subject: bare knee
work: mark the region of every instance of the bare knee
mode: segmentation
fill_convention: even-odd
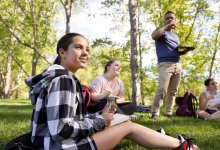
[[[211,115],[208,113],[202,110],[198,110],[196,111],[196,115],[197,115],[202,118],[209,118]]]
[[[112,130],[111,129],[113,130],[111,131],[115,130],[118,130],[123,133],[124,137],[122,138],[127,138],[127,136],[133,133],[133,131],[134,133],[137,125],[137,124],[130,121],[126,121],[126,122],[120,124],[112,127],[108,129]]]
[[[126,134],[125,138],[129,138],[130,140],[130,137],[138,130],[136,129],[140,129],[140,127],[144,127],[136,123],[130,122],[132,121],[128,121],[123,124],[124,126],[127,130],[126,129]],[[144,128],[146,128],[145,126]]]
[[[130,121],[127,121],[123,123],[118,125],[118,127],[121,126],[121,128],[125,128],[125,131],[128,135],[130,133],[135,129],[136,123],[134,123]],[[116,127],[117,127],[117,126],[116,125]]]
[[[96,133],[92,136],[99,150],[100,149],[112,149],[124,139],[128,137],[133,131],[134,133],[134,128],[135,124],[129,121],[122,123],[118,125],[107,128],[104,130]],[[111,145],[109,145],[109,142],[111,142]]]
[[[208,118],[211,119],[220,119],[220,111],[218,111],[214,113]]]

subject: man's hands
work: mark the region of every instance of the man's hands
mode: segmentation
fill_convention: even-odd
[[[176,20],[171,20],[169,24],[167,24],[164,26],[154,31],[151,36],[152,36],[152,39],[155,40],[159,39],[164,33],[166,31],[171,31],[169,30],[174,29],[178,26],[177,25],[175,21]]]
[[[177,24],[175,20],[173,20],[168,24],[166,26],[166,30],[168,30],[168,31],[172,29],[175,29],[177,26]]]

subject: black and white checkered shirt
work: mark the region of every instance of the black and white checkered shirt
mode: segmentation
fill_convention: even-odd
[[[30,87],[30,96],[33,107],[34,106],[31,125],[32,137],[32,141],[34,145],[43,149],[48,150],[66,149],[77,150],[82,150],[97,149],[94,141],[91,137],[94,133],[99,131],[105,128],[104,118],[98,113],[95,114],[85,115],[84,108],[84,101],[82,95],[81,85],[75,76],[70,72],[69,72],[59,65],[53,65],[43,72],[43,73],[32,78],[25,79],[26,84]]]

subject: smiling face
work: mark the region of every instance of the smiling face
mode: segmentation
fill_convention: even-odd
[[[81,36],[76,36],[72,38],[72,42],[69,45],[66,51],[61,48],[59,51],[59,53],[61,57],[61,65],[65,68],[70,71],[75,72],[79,69],[81,68],[85,68],[87,65],[89,57],[89,53],[88,40]]]
[[[120,65],[118,61],[114,61],[113,64],[112,62],[110,66],[108,66],[108,72],[114,75],[115,75],[115,76],[120,74]]]
[[[207,87],[208,90],[212,92],[215,92],[217,89],[217,82],[215,80],[211,80],[209,83],[209,85]]]

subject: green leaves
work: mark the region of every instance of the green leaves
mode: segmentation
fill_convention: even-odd
[[[219,76],[219,46],[220,41],[219,30],[219,2],[215,0],[210,1],[206,0],[163,0],[165,1],[157,0],[137,0],[135,5],[138,9],[137,17],[139,17],[138,31],[137,35],[141,34],[139,41],[140,49],[137,56],[139,58],[144,62],[147,60],[150,64],[143,64],[138,74],[142,81],[141,85],[143,97],[153,99],[157,84],[157,66],[151,55],[156,56],[154,42],[151,38],[151,33],[155,27],[159,27],[163,25],[163,19],[164,13],[170,10],[174,11],[176,15],[178,26],[174,31],[180,38],[181,45],[188,46],[194,46],[197,48],[191,53],[181,56],[181,62],[183,66],[182,82],[181,83],[179,92],[180,96],[188,87],[199,93],[204,88],[202,84],[205,79],[209,76]],[[57,40],[56,31],[61,31],[57,27],[59,22],[65,21],[65,16],[63,8],[59,0],[13,0],[0,3],[0,16],[5,22],[7,26],[0,20],[0,59],[2,63],[0,65],[0,79],[5,83],[5,69],[7,65],[6,57],[11,55],[13,59],[11,67],[12,71],[11,88],[15,87],[18,83],[17,74],[21,74],[22,81],[26,76],[18,64],[19,63],[26,72],[31,76],[32,68],[32,64],[33,60],[37,61],[36,73],[39,73],[48,66],[47,62],[42,58],[37,55],[35,57],[33,48],[39,51],[39,53],[51,62],[53,62],[55,49]],[[91,45],[91,56],[88,68],[77,73],[84,83],[88,85],[94,77],[103,73],[103,65],[109,60],[116,57],[122,65],[122,72],[120,76],[126,87],[127,97],[130,97],[131,89],[131,74],[130,63],[131,53],[130,49],[131,45],[131,41],[129,40],[130,32],[128,27],[129,23],[128,1],[120,0],[106,0],[101,3],[107,10],[108,18],[112,18],[112,26],[111,31],[125,36],[124,43],[118,41],[114,41],[114,38],[110,38],[111,34],[107,37],[94,40]],[[81,11],[86,1],[83,0],[73,1],[74,13]],[[9,31],[9,29],[21,40],[19,42]],[[4,85],[0,83],[0,95],[3,91]],[[122,33],[123,28],[128,30]],[[86,79],[83,75],[87,75]]]

